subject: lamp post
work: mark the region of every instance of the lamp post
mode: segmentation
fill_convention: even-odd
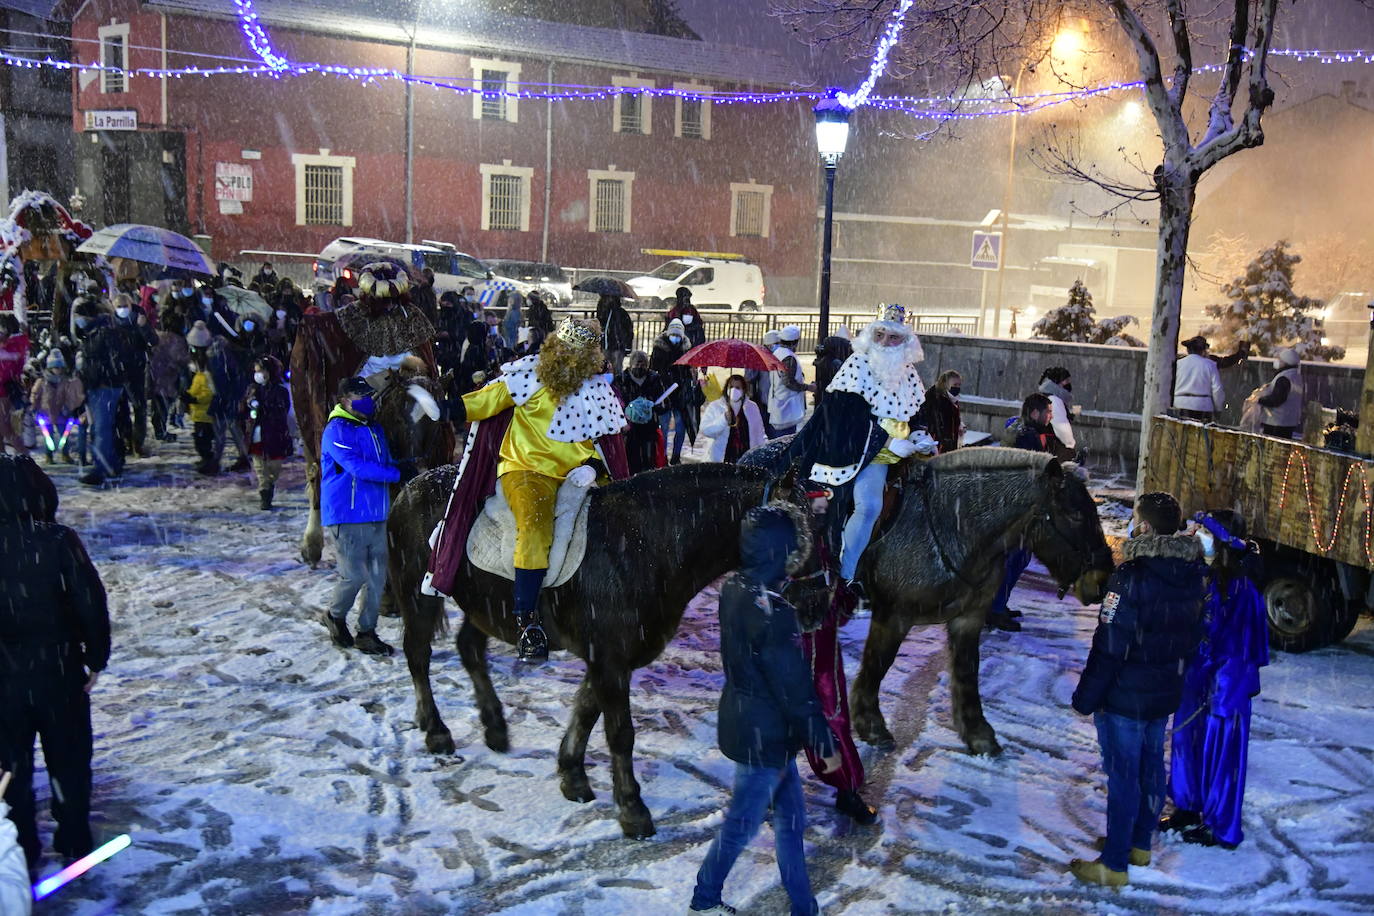
[[[818,345],[828,336],[831,276],[831,262],[833,231],[833,199],[835,175],[839,159],[845,152],[848,135],[850,110],[833,96],[818,103],[815,108],[817,146],[825,172],[825,203],[822,246],[822,259],[819,296]]]

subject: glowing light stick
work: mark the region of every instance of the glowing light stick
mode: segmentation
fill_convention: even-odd
[[[79,421],[74,417],[69,417],[63,433],[58,443],[58,449],[64,449],[71,433],[75,430],[79,428]]]
[[[58,447],[54,443],[49,418],[43,414],[36,414],[35,418],[38,425],[43,434],[47,447],[49,451],[56,451]]]
[[[60,871],[40,881],[33,889],[34,900],[41,900],[88,871],[97,864],[106,860],[131,845],[131,839],[128,834],[123,834],[104,844],[89,854],[79,859]]]

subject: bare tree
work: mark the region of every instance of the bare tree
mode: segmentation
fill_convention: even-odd
[[[1149,188],[1114,187],[1089,169],[1075,168],[1065,156],[1066,174],[1104,186],[1129,200],[1159,200],[1157,280],[1145,378],[1138,480],[1143,484],[1152,418],[1170,406],[1189,238],[1198,180],[1210,168],[1228,156],[1264,142],[1260,119],[1275,97],[1268,84],[1268,58],[1279,0],[1079,0],[1078,4],[1024,0],[915,0],[907,14],[908,48],[895,60],[907,73],[940,68],[958,80],[956,87],[976,84],[984,74],[1011,71],[1000,66],[1011,60],[1044,59],[1048,46],[1046,40],[1064,17],[1092,12],[1113,22],[1134,51],[1142,92],[1157,125],[1163,146],[1163,160],[1154,168]],[[775,15],[820,46],[840,46],[858,58],[900,0],[771,0]],[[1191,129],[1185,107],[1197,65],[1194,60],[1195,30],[1200,21],[1210,25],[1225,12],[1227,47],[1219,79],[1206,110],[1205,122]],[[1171,53],[1172,65],[1166,73],[1165,57]]]

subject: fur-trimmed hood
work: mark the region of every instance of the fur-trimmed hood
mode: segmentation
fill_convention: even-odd
[[[1152,557],[1190,561],[1197,561],[1202,559],[1201,547],[1196,538],[1182,534],[1172,535],[1142,535],[1128,539],[1123,543],[1122,550],[1124,560],[1128,561]]]

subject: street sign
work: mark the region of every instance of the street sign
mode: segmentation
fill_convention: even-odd
[[[136,131],[138,127],[137,110],[89,110],[84,112],[84,130],[89,131]]]
[[[251,166],[238,163],[217,162],[215,168],[215,195],[217,200],[226,201],[251,202],[253,198],[253,175]]]
[[[1002,236],[1000,232],[987,232],[973,231],[972,236],[972,242],[970,267],[979,270],[998,270],[1000,265]]]

